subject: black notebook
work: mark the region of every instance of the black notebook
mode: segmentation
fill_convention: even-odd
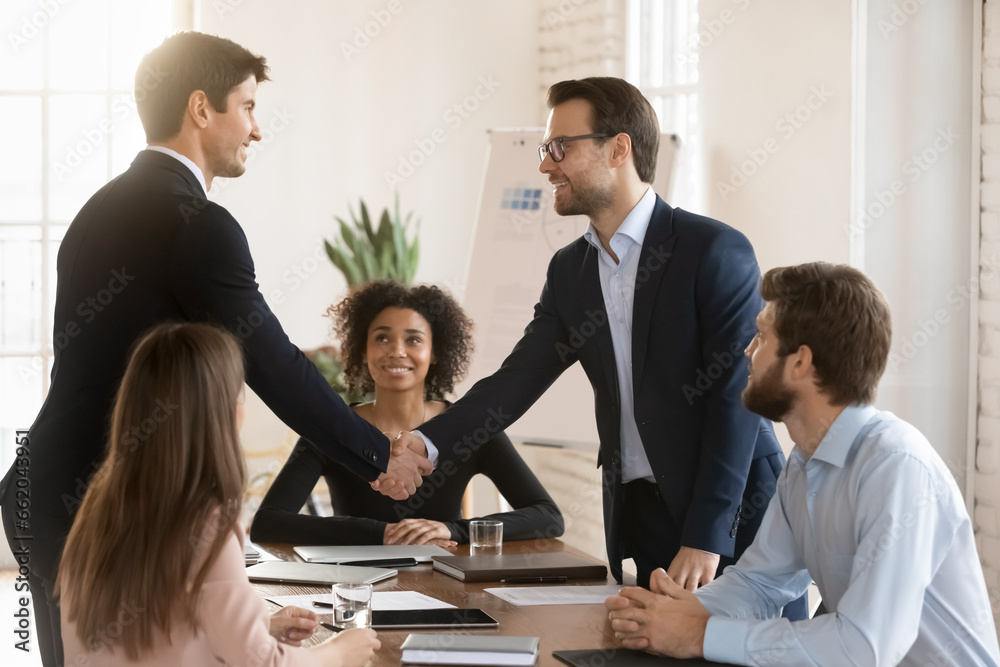
[[[465,582],[495,582],[507,579],[517,579],[549,577],[564,577],[568,579],[599,578],[604,579],[608,575],[606,566],[589,559],[564,552],[476,556],[433,556],[433,568]]]
[[[644,652],[620,648],[614,649],[568,650],[552,652],[555,657],[573,667],[665,667],[707,665],[727,665],[734,667],[731,663],[715,663],[700,658],[682,659],[654,655]]]

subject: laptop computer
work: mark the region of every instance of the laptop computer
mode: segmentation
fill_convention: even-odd
[[[293,551],[308,563],[341,563],[345,562],[358,563],[365,561],[385,561],[395,559],[412,559],[419,563],[430,562],[433,556],[447,556],[452,554],[441,547],[433,545],[379,545],[335,546],[295,546]]]
[[[329,585],[336,583],[373,583],[398,575],[397,570],[391,569],[293,562],[281,561],[264,561],[245,569],[251,581],[263,581],[275,583]]]

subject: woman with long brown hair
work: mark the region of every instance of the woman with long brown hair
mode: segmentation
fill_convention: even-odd
[[[66,664],[108,665],[112,664],[173,665],[185,664],[327,665],[361,667],[380,645],[372,630],[351,630],[308,650],[293,647],[316,631],[316,616],[308,610],[286,608],[271,618],[246,577],[242,545],[245,531],[238,521],[247,474],[238,432],[243,419],[243,361],[240,347],[228,333],[204,324],[164,324],[153,329],[137,343],[123,378],[113,409],[107,458],[92,480],[68,537],[62,557],[56,587],[62,599],[62,631]]]

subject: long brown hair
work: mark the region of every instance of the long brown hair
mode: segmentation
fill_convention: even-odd
[[[194,629],[197,597],[204,578],[231,532],[236,530],[247,473],[237,431],[236,410],[244,380],[242,352],[234,339],[226,332],[205,324],[162,324],[143,336],[134,349],[115,400],[107,456],[87,491],[66,542],[56,584],[69,620],[77,622],[77,637],[89,648],[99,636],[122,646],[129,660],[137,660],[153,648],[159,630],[169,638],[172,622],[189,623]],[[123,623],[123,606],[133,611],[134,617]]]

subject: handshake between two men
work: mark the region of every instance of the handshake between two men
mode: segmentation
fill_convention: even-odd
[[[415,493],[417,487],[422,484],[422,477],[431,473],[434,467],[433,463],[427,456],[427,449],[423,440],[411,432],[401,431],[395,436],[388,432],[383,432],[391,441],[391,457],[385,472],[380,474],[376,480],[370,483],[373,489],[397,501],[405,500]]]

